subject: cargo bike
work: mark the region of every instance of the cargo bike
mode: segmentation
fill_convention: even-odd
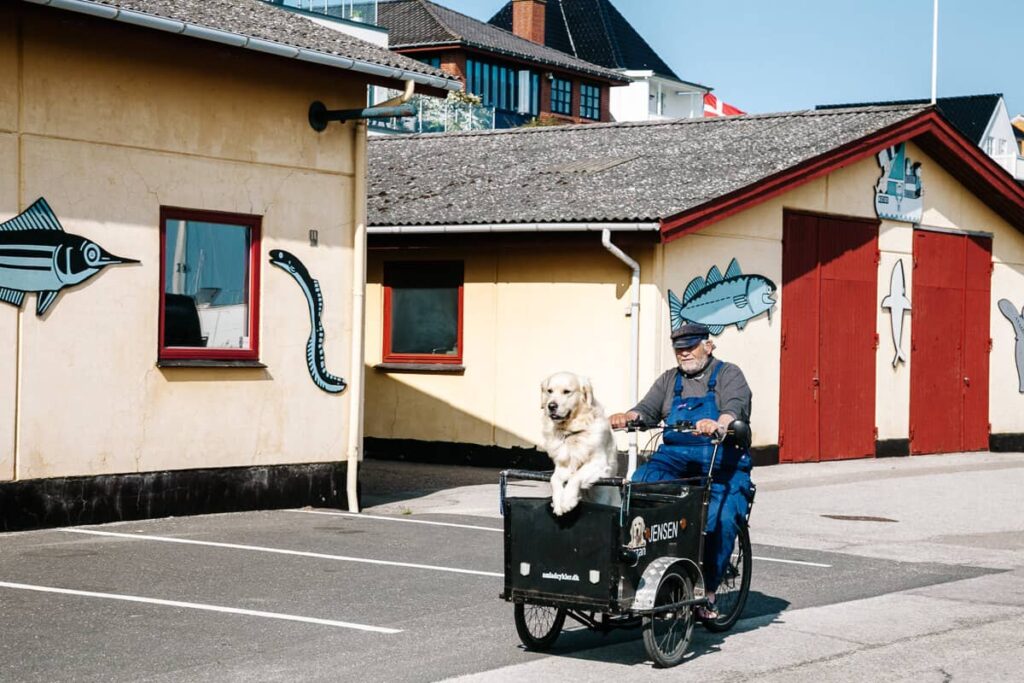
[[[651,483],[630,482],[627,477],[602,478],[576,508],[558,518],[551,512],[550,497],[529,497],[510,494],[509,483],[517,480],[548,481],[551,473],[508,469],[500,474],[501,505],[504,518],[504,589],[500,597],[513,603],[516,629],[526,649],[545,651],[557,640],[567,617],[594,631],[604,633],[617,628],[640,628],[647,655],[661,668],[679,664],[685,656],[697,617],[695,607],[709,607],[703,577],[705,523],[710,497],[711,477]],[[716,618],[702,622],[712,632],[726,632],[737,622],[745,605],[751,581],[751,550],[747,521],[754,501],[751,493],[728,564],[715,595]],[[735,421],[724,438],[715,440],[709,471],[713,471],[723,442],[748,448],[750,436],[747,424]],[[630,475],[636,463],[635,432],[644,428],[631,423]],[[692,430],[692,425],[684,423],[661,429]]]

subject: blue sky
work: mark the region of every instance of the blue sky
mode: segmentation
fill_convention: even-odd
[[[722,99],[752,113],[805,109],[821,103],[856,102],[930,97],[932,0],[663,0],[611,0],[620,11],[681,78],[711,86]],[[1017,0],[940,0],[938,96],[1002,92],[1011,115],[1024,112],[1024,62],[1019,58],[1024,39],[1024,2]],[[485,21],[504,5],[506,0],[434,0],[446,6]]]

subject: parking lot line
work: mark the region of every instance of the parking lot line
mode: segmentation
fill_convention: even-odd
[[[401,633],[401,630],[333,620],[221,606],[127,595],[78,590],[54,587],[0,581],[1,588],[60,594],[173,607],[232,614],[306,623],[388,634]]]
[[[790,560],[786,559],[752,556],[753,560],[800,565],[805,566],[809,566],[823,568],[831,568],[833,565],[804,561]]]
[[[216,542],[138,534],[122,533],[79,528],[61,528],[60,531],[71,533],[170,543],[215,547],[330,560],[401,567],[502,578],[505,574],[484,571],[373,559],[290,550],[251,545]]]
[[[505,529],[443,522],[409,519],[398,517],[371,515],[360,513],[353,513],[302,509],[284,510],[289,512],[370,519],[398,522],[471,529],[502,533]],[[751,559],[762,561],[792,564],[823,568],[832,568],[830,564],[755,556]]]
[[[439,526],[469,529],[502,533],[504,528],[497,528],[453,523],[410,519],[399,517],[395,517],[372,515],[360,513],[354,513],[314,510],[301,509],[285,510],[285,511],[312,514],[370,519]]]

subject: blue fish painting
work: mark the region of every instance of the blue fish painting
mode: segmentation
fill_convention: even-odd
[[[705,278],[698,276],[688,284],[681,299],[669,289],[668,295],[672,329],[676,329],[687,321],[706,325],[712,334],[718,335],[729,325],[734,324],[741,331],[748,321],[764,313],[771,317],[771,311],[775,304],[774,294],[777,289],[775,283],[763,276],[754,274],[744,275],[734,257],[723,276],[717,266],[712,266]]]
[[[37,292],[36,314],[41,317],[53,303],[63,288],[79,284],[92,277],[105,267],[111,265],[134,263],[139,261],[113,256],[95,243],[81,236],[66,233],[46,201],[41,197],[20,215],[0,224],[0,300],[21,308],[26,292]]]

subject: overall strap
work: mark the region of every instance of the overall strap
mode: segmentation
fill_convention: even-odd
[[[682,380],[683,376],[681,370],[677,369],[675,381],[674,386],[674,399],[677,401],[681,399],[682,385]]]
[[[718,362],[713,370],[708,383],[708,388],[710,392],[714,392],[717,382],[717,376],[722,367],[724,363]]]

